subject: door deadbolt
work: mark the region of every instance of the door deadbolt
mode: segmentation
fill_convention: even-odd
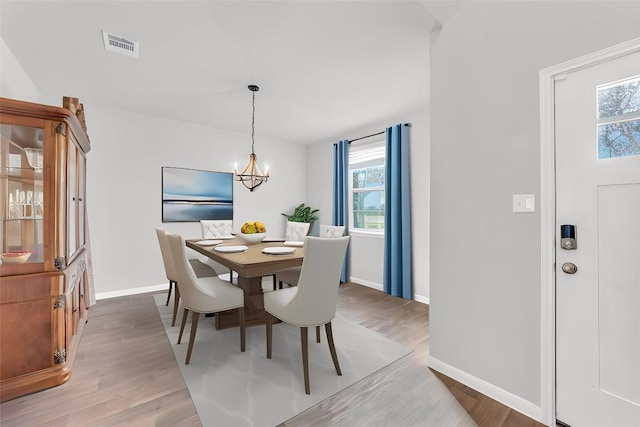
[[[577,271],[577,266],[574,264],[570,262],[567,262],[562,265],[562,271],[567,274],[575,274]]]
[[[573,250],[577,249],[576,232],[576,225],[561,225],[561,248],[567,250]]]

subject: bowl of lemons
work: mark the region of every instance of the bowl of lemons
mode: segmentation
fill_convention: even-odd
[[[260,243],[266,236],[266,227],[262,222],[258,221],[250,221],[244,223],[241,228],[241,233],[237,235],[237,236],[248,244],[253,244]]]

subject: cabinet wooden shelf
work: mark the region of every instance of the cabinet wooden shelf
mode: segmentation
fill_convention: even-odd
[[[64,97],[63,108],[0,98],[0,241],[2,251],[0,268],[0,402],[62,384],[70,378],[73,362],[88,315],[87,310],[95,301],[86,215],[85,194],[86,155],[90,148],[82,106],[76,99]]]

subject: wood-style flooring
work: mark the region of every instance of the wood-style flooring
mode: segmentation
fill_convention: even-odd
[[[151,293],[98,301],[89,311],[89,317],[69,382],[60,386],[0,404],[0,423],[3,427],[18,426],[201,426],[200,422],[160,319]],[[443,375],[429,369],[426,364],[429,342],[429,310],[427,305],[389,296],[381,292],[349,282],[340,287],[337,311],[345,317],[413,349],[413,353],[286,422],[282,426],[425,426],[446,427],[473,424],[490,427],[535,427],[543,425]],[[453,416],[449,417],[441,409],[444,402],[454,402],[457,412],[463,407],[467,421],[463,423]],[[437,420],[430,417],[436,405],[441,405]]]

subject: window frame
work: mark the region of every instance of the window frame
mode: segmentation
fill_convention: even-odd
[[[350,234],[358,234],[384,237],[385,228],[384,223],[382,228],[371,229],[355,227],[355,221],[353,205],[354,201],[354,193],[358,193],[372,191],[381,191],[384,195],[385,189],[385,185],[379,186],[354,189],[353,186],[354,171],[360,169],[373,166],[382,166],[385,170],[385,180],[386,178],[386,165],[385,140],[380,140],[367,143],[359,144],[357,150],[349,149],[348,180],[348,208],[349,224],[348,229]],[[356,153],[376,152],[381,151],[381,156],[359,161],[354,161],[351,154]]]

